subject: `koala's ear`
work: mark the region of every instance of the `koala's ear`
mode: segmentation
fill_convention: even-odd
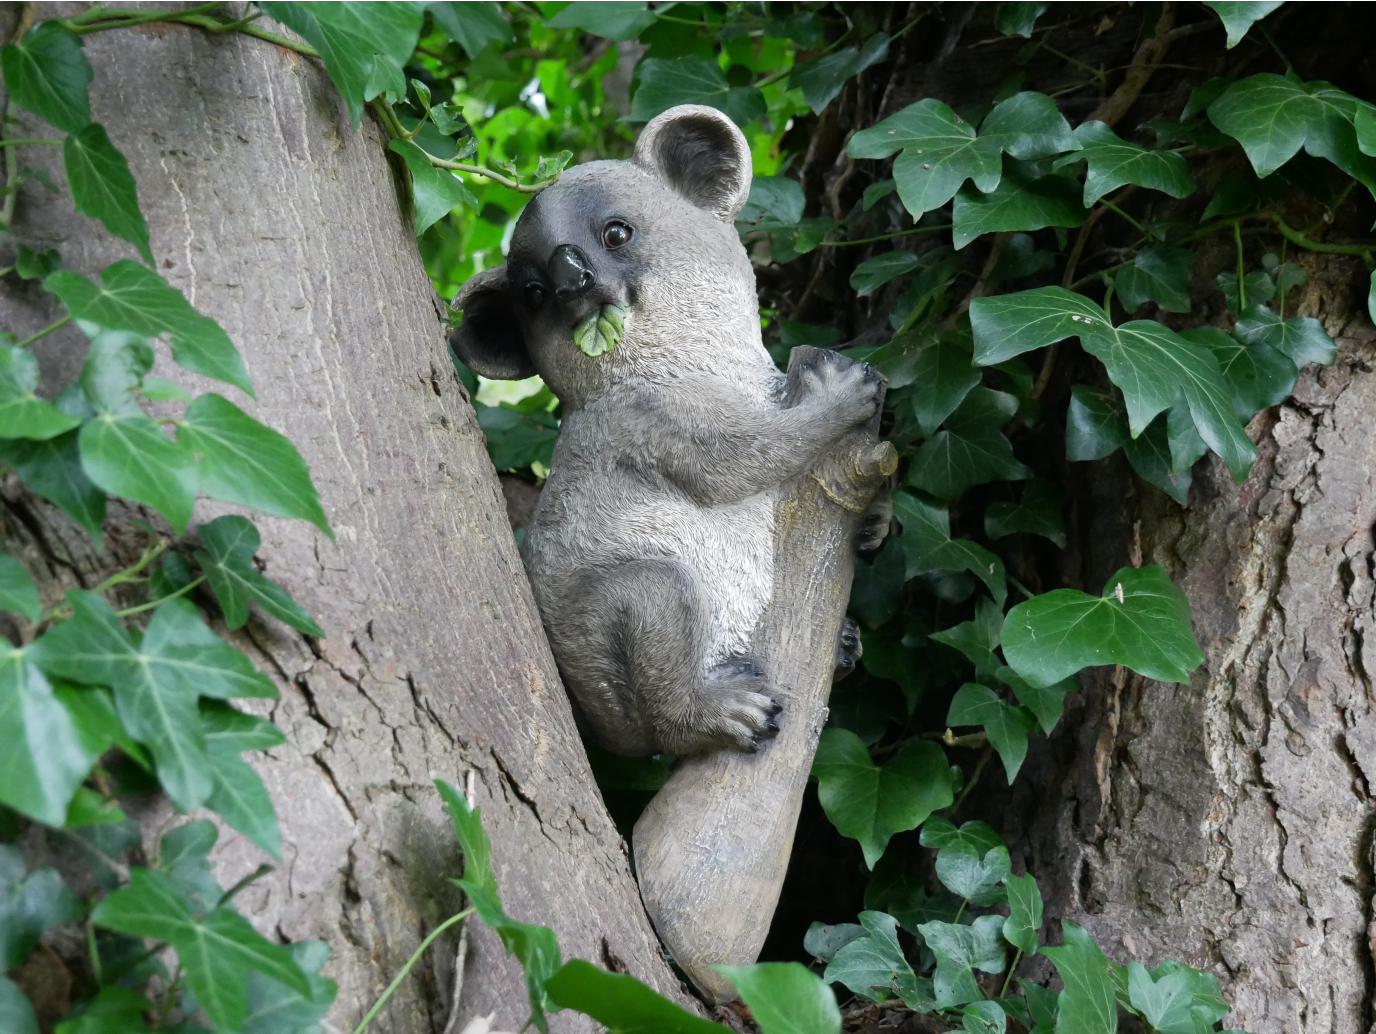
[[[744,204],[750,192],[752,163],[749,147],[743,134],[727,115],[713,108],[700,105],[679,105],[657,116],[646,125],[635,146],[634,161],[692,203],[729,223]]]
[[[450,344],[461,361],[479,375],[492,379],[523,379],[536,373],[518,321],[504,265],[478,273],[465,283],[454,300],[453,307],[463,312],[463,322],[450,336]]]

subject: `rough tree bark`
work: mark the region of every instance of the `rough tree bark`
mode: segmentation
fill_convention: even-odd
[[[554,926],[565,953],[629,972],[684,1001],[641,907],[625,849],[599,798],[517,555],[481,431],[447,357],[439,309],[394,187],[379,130],[368,118],[357,132],[318,63],[258,39],[155,24],[88,36],[94,115],[131,162],[162,274],[228,331],[241,350],[259,395],[256,403],[208,380],[194,386],[222,392],[295,443],[309,465],[338,538],[334,544],[306,524],[258,517],[266,573],[284,585],[328,633],[310,642],[271,620],[253,621],[232,639],[275,679],[282,698],[267,708],[290,742],[255,761],[272,794],[283,827],[284,864],[237,899],[239,907],[269,936],[326,939],[333,950],[325,973],[341,985],[330,1021],[351,1028],[429,930],[458,907],[458,851],[431,779],[439,776],[461,786],[472,770],[508,911],[519,919]],[[45,605],[136,551],[133,531],[112,538],[98,555],[65,517],[7,479],[0,519],[4,545],[43,572]],[[90,275],[133,251],[30,180],[19,199],[16,238],[37,248],[58,247],[65,267]],[[490,930],[474,928],[460,1018],[496,1012],[498,1029],[517,1029],[526,1017],[524,978]],[[373,1029],[412,1032],[444,1028],[453,980],[454,939],[448,938],[394,998]],[[50,298],[6,281],[0,292],[0,324],[23,335],[52,321]],[[62,388],[78,371],[85,340],[70,326],[39,347],[47,388]],[[226,887],[266,859],[249,842],[227,830],[212,858]],[[64,183],[54,148],[29,148],[21,159]],[[552,1020],[554,1030],[590,1030],[587,1018],[565,1013]],[[226,509],[202,502],[197,519],[210,519]]]

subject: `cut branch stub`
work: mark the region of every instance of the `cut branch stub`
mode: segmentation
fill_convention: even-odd
[[[851,585],[855,536],[871,499],[897,467],[894,446],[877,438],[877,418],[871,425],[844,438],[805,475],[784,488],[776,508],[776,552],[772,599],[754,635],[753,651],[772,680],[771,691],[783,705],[779,736],[756,755],[723,751],[682,760],[636,824],[633,840],[641,897],[659,935],[677,963],[709,999],[720,1002],[736,998],[734,987],[712,966],[752,964],[764,943],[785,877],[803,793],[826,715],[837,644]],[[797,398],[803,367],[818,361],[851,362],[804,346],[790,353],[788,395]]]

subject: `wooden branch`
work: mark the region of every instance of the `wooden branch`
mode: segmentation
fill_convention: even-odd
[[[892,444],[878,440],[876,424],[850,435],[788,491],[776,506],[776,551],[773,596],[753,640],[754,651],[773,680],[773,692],[784,706],[779,736],[757,755],[723,751],[682,761],[635,825],[633,840],[640,895],[659,935],[677,963],[712,1002],[734,1000],[734,987],[711,966],[753,964],[765,940],[785,876],[802,799],[819,736],[825,721],[840,628],[846,610],[853,571],[854,540],[869,502],[898,464]],[[803,366],[817,358],[818,350],[801,346],[790,353],[788,395],[796,394]]]

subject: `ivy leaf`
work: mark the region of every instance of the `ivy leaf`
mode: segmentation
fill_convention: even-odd
[[[859,919],[865,935],[851,940],[838,950],[822,977],[824,983],[842,983],[858,996],[871,1002],[881,1002],[895,993],[911,1008],[917,1011],[929,1011],[935,1006],[930,981],[919,979],[905,958],[897,938],[897,924],[893,916],[877,911],[860,912]],[[812,1028],[802,1027],[799,1032],[810,1032]]]
[[[1051,1034],[1056,1022],[1056,1015],[1058,1004],[1058,994],[1020,977],[1018,983],[1022,987],[1030,1016],[1034,1023],[1033,1034]]]
[[[476,212],[480,207],[478,201],[454,172],[432,165],[425,153],[412,141],[399,138],[391,141],[388,148],[402,157],[411,173],[414,196],[414,232],[418,237],[433,224],[446,216],[458,205],[466,204]]]
[[[1005,161],[1003,178],[992,191],[983,193],[967,185],[956,195],[953,207],[953,246],[960,250],[982,233],[1006,231],[1030,231],[1052,226],[1072,228],[1080,226],[1087,215],[1080,201],[1080,188],[1076,181],[1058,174],[1039,175],[1035,166],[1010,159]]]
[[[54,1028],[57,1034],[145,1034],[150,1030],[144,1020],[144,1014],[155,1010],[156,1006],[143,996],[118,985],[111,985],[102,989],[80,1016],[63,1021]]]
[[[40,616],[40,598],[38,590],[27,570],[18,560],[7,554],[0,554],[0,610],[22,615],[31,622],[37,623]]]
[[[948,806],[953,799],[950,771],[943,750],[931,741],[917,741],[904,746],[883,767],[876,767],[861,739],[849,730],[824,728],[811,772],[819,779],[819,799],[828,817],[842,835],[860,842],[868,868],[873,868],[893,834],[918,827],[935,810]]]
[[[76,211],[99,220],[110,233],[133,244],[150,266],[154,261],[149,244],[148,227],[140,211],[135,182],[123,155],[110,141],[103,126],[91,122],[80,130],[66,137],[63,144],[64,166]]]
[[[6,746],[0,758],[0,802],[49,826],[62,826],[72,797],[95,761],[85,750],[72,717],[55,696],[51,686],[28,651],[10,648],[0,658],[0,739]]]
[[[158,867],[167,873],[192,908],[193,912],[200,915],[216,907],[224,897],[224,892],[214,880],[208,856],[218,838],[218,829],[211,820],[201,819],[182,824],[163,835],[158,846]]]
[[[1005,845],[995,830],[985,822],[974,820],[964,823],[959,829],[948,819],[938,816],[928,820],[921,833],[920,842],[922,846],[942,850],[948,849],[964,850],[983,858],[987,853]]]
[[[1043,947],[1042,952],[1053,962],[1065,985],[1059,997],[1058,1029],[1081,1031],[1085,1034],[1115,1034],[1117,1027],[1117,1003],[1112,976],[1113,967],[1087,933],[1074,923],[1062,919],[1062,928],[1065,944],[1061,947]]]
[[[805,195],[800,182],[787,176],[778,175],[774,176],[757,176],[752,179],[749,197],[736,218],[737,223],[759,223],[763,220],[782,226],[797,224],[803,217],[805,205]],[[912,254],[895,252],[890,254]]]
[[[470,808],[464,797],[443,780],[436,780],[436,785],[449,811],[455,834],[464,855],[464,877],[454,882],[466,892],[479,918],[497,932],[508,952],[516,956],[525,972],[532,1013],[530,1021],[544,1034],[547,1030],[546,1012],[558,1007],[547,991],[546,983],[560,968],[561,962],[557,940],[552,929],[513,921],[503,911],[495,878],[491,866],[491,843],[481,825],[480,808]]]
[[[1159,984],[1165,977],[1179,973],[1190,996],[1190,1011],[1193,1017],[1193,1030],[1181,1023],[1182,1028],[1191,1032],[1212,1027],[1230,1011],[1230,1006],[1222,996],[1217,978],[1211,973],[1195,969],[1171,960],[1166,960],[1153,969],[1147,971],[1150,977]],[[1131,974],[1127,973],[1123,980],[1124,971],[1118,968],[1115,981],[1121,1003],[1123,996],[1123,985],[1127,984],[1127,997],[1131,1002]],[[1159,1026],[1163,1034],[1167,1034],[1167,1027]]]
[[[128,260],[117,262],[102,271],[100,288],[81,275],[63,270],[46,277],[44,287],[59,296],[73,316],[110,329],[131,331],[150,338],[167,332],[175,361],[186,369],[232,384],[253,398],[252,386],[238,350],[218,323],[196,311],[182,294],[156,273]]]
[[[1005,2],[998,5],[995,17],[995,25],[998,31],[1005,35],[1014,35],[1029,39],[1036,20],[1044,12],[1050,4],[1039,2]]]
[[[1192,473],[1188,466],[1178,470],[1166,419],[1158,417],[1140,436],[1125,443],[1124,452],[1134,470],[1145,480],[1163,490],[1171,498],[1182,506],[1188,505],[1189,490],[1192,483]]]
[[[656,15],[642,2],[598,2],[594,0],[582,0],[570,4],[544,23],[551,28],[578,28],[595,35],[617,42],[632,40],[656,22]]]
[[[947,716],[947,723],[950,727],[977,725],[983,726],[991,744],[1000,756],[1009,784],[1013,782],[1026,756],[1029,734],[1035,726],[1030,714],[1005,702],[992,690],[982,685],[967,683],[962,685],[953,698]]]
[[[1011,914],[1004,922],[1002,931],[1004,938],[1028,956],[1036,954],[1038,947],[1038,934],[1043,922],[1043,901],[1036,881],[1030,873],[1019,876],[1009,876],[1005,878],[1006,898]]]
[[[895,192],[897,188],[894,180],[890,178],[872,184],[864,189],[862,196],[862,210],[867,212],[877,203],[885,197]]]
[[[982,373],[972,362],[972,345],[968,327],[958,327],[953,330],[939,334],[919,351],[912,365],[912,388],[907,397],[907,405],[925,436],[933,436],[942,422],[946,421],[980,382]]]
[[[805,100],[814,114],[820,114],[841,91],[847,81],[862,71],[887,59],[890,36],[883,32],[875,32],[859,48],[852,46],[794,66],[790,74],[789,88],[801,89]]]
[[[691,1013],[660,995],[633,977],[609,973],[582,959],[574,959],[566,963],[545,982],[545,990],[551,1002],[562,1008],[571,1008],[590,1016],[608,1029],[623,1034],[720,1034],[723,1028]]]
[[[1061,513],[1064,505],[1064,499],[1058,488],[1050,482],[1042,479],[1034,479],[1027,483],[1018,502],[994,502],[986,508],[984,522],[985,534],[993,540],[1018,532],[1041,535],[1064,549],[1067,541]]]
[[[983,547],[969,540],[952,540],[949,530],[949,515],[945,509],[932,506],[907,491],[897,491],[893,498],[895,515],[903,525],[903,533],[898,541],[906,556],[906,576],[910,578],[932,571],[959,571],[968,570],[985,582],[1000,608],[1007,597],[1005,568],[1001,559]]]
[[[985,1000],[972,1002],[960,1010],[962,1017],[962,1029],[971,1034],[1006,1034],[1008,1013],[1004,1012],[1004,1000]]]
[[[918,932],[936,956],[937,966],[934,981],[935,997],[939,1008],[950,1008],[985,997],[973,975],[973,969],[977,968],[988,973],[1001,973],[1007,961],[1000,934],[1004,918],[995,914],[977,917],[970,926],[934,921],[918,926]]]
[[[248,602],[253,601],[266,612],[305,634],[319,636],[325,635],[308,613],[281,588],[258,571],[252,562],[261,542],[258,530],[248,519],[237,515],[226,515],[198,527],[205,550],[196,551],[195,557],[205,574],[225,616],[226,625],[231,629],[241,628],[248,618]]]
[[[276,858],[281,859],[281,840],[275,810],[265,786],[256,771],[238,756],[244,749],[266,749],[286,741],[279,730],[269,722],[253,719],[227,706],[202,704],[200,711],[209,758],[212,789],[205,806],[221,815],[227,823]],[[252,746],[244,746],[246,737]]]
[[[1376,323],[1376,270],[1373,270],[1370,279],[1370,285],[1368,295],[1368,313]]]
[[[985,906],[1002,902],[1006,894],[999,885],[1010,874],[1010,861],[1008,849],[1001,844],[981,855],[960,845],[943,848],[938,853],[936,861],[936,873],[942,884],[959,897],[978,905]]]
[[[78,432],[74,431],[42,441],[0,440],[0,461],[12,467],[26,486],[64,510],[98,543],[101,539],[105,513],[106,496],[87,477],[82,466],[78,444]]]
[[[959,406],[945,421],[945,429],[932,436],[920,449],[911,462],[907,482],[942,499],[956,499],[970,486],[1000,479],[1017,480],[1032,477],[1032,471],[1015,458],[1011,444],[999,429],[1017,413],[1017,400],[1011,395],[985,388],[975,388],[969,392]]]
[[[1156,981],[1140,963],[1133,961],[1128,963],[1128,986],[1131,1005],[1145,1018],[1152,1028],[1165,1034],[1195,1034],[1196,1028],[1191,1008],[1193,997],[1183,972],[1177,971],[1163,975]]]
[[[687,103],[708,105],[722,111],[739,125],[745,125],[766,113],[766,103],[760,90],[754,86],[731,87],[717,62],[694,55],[689,55],[673,59],[651,58],[643,59],[637,67],[640,82],[632,101],[632,109],[626,121],[646,122],[672,107]]]
[[[152,506],[164,515],[178,535],[184,530],[190,518],[197,491],[195,463],[190,449],[183,443],[170,440],[155,421],[142,414],[116,416],[106,413],[86,422],[78,433],[82,467],[90,481],[106,492]]]
[[[1075,129],[1075,138],[1082,149],[1055,162],[1057,168],[1083,160],[1087,162],[1088,168],[1083,191],[1083,204],[1087,209],[1105,195],[1128,183],[1164,192],[1172,197],[1183,198],[1194,192],[1195,185],[1189,174],[1188,164],[1182,156],[1169,150],[1148,150],[1120,138],[1104,123],[1096,120],[1083,123]]]
[[[865,928],[857,924],[846,923],[829,925],[814,921],[809,928],[804,938],[804,949],[815,958],[824,962],[831,962],[839,950],[852,941],[865,935]]]
[[[1057,724],[1063,712],[1065,695],[1080,688],[1078,681],[1072,676],[1048,686],[1034,686],[1005,665],[996,672],[996,678],[1013,691],[1019,702],[1036,717],[1044,732],[1049,735]]]
[[[1215,279],[1215,286],[1223,293],[1227,307],[1232,313],[1240,313],[1246,308],[1272,300],[1276,293],[1276,285],[1268,273],[1264,271],[1256,271],[1245,274],[1243,282],[1243,292],[1248,302],[1246,307],[1242,306],[1237,285],[1238,281],[1236,272],[1221,272]]]
[[[255,971],[249,973],[247,981],[247,1014],[244,1024],[239,1028],[240,1034],[307,1034],[316,1028],[335,998],[338,989],[335,982],[319,975],[320,970],[329,959],[329,946],[325,941],[313,940],[292,943],[284,946],[307,979],[311,991],[304,995],[286,984]]]
[[[841,1034],[841,1015],[833,993],[823,980],[797,962],[763,963],[747,967],[718,966],[714,968],[730,979],[737,989],[763,1034]],[[720,1027],[714,1024],[712,1029],[720,1031]]]
[[[73,589],[66,595],[74,616],[28,647],[32,660],[49,675],[88,685],[107,685],[113,690],[120,719],[131,736],[151,749],[163,787],[177,805],[189,812],[210,796],[209,760],[196,703],[199,695],[219,697],[276,697],[271,682],[255,671],[250,661],[207,628],[195,607],[179,599],[158,606],[140,644],[136,645],[108,603],[93,593]]]
[[[1283,0],[1264,0],[1264,2],[1240,2],[1240,0],[1205,0],[1205,5],[1217,13],[1225,28],[1227,35],[1227,49],[1231,49],[1240,43],[1253,23],[1263,18],[1282,5]]]
[[[973,663],[980,678],[991,677],[1001,664],[994,652],[998,645],[1003,616],[1000,606],[986,598],[980,598],[974,619],[933,634],[929,638],[958,650]]]
[[[1148,301],[1153,301],[1166,311],[1183,313],[1191,310],[1190,287],[1192,265],[1195,259],[1195,252],[1159,242],[1143,248],[1133,259],[1120,268],[1115,278],[1115,287],[1125,311],[1134,312]]]
[[[1271,73],[1261,73],[1234,83],[1208,106],[1208,115],[1214,125],[1241,144],[1258,176],[1264,178],[1288,162],[1302,147],[1310,156],[1327,159],[1370,188],[1376,183],[1376,160],[1360,151],[1354,123],[1358,101],[1324,81],[1304,83]]]
[[[0,972],[10,971],[20,966],[47,930],[54,926],[81,921],[85,913],[84,902],[69,890],[59,872],[52,868],[43,868],[27,873],[23,854],[16,845],[0,845]]]
[[[53,247],[39,253],[25,244],[18,244],[16,251],[14,271],[22,280],[34,279],[41,280],[60,266],[60,253]]]
[[[1088,666],[1117,663],[1156,681],[1183,683],[1204,658],[1191,632],[1188,601],[1159,566],[1141,568],[1122,568],[1107,581],[1103,598],[1097,598],[1073,589],[1054,590],[1021,603],[1008,612],[1002,633],[1002,647],[1010,666],[1032,685],[1049,686]]]
[[[852,273],[849,281],[852,289],[856,291],[858,297],[866,297],[879,287],[917,267],[919,258],[910,251],[892,251],[874,257],[859,264]]]
[[[26,350],[7,345],[0,345],[0,438],[49,439],[80,425],[80,420],[62,411],[51,403],[36,397],[34,392],[39,383],[40,373],[37,359]]]
[[[915,218],[950,201],[968,178],[980,192],[989,193],[999,186],[1004,170],[1001,156],[1004,151],[1016,158],[1030,160],[1077,148],[1073,134],[1050,98],[1035,92],[1023,92],[1000,102],[985,119],[980,134],[945,104],[929,97],[854,135],[846,148],[849,158],[886,158],[902,148],[903,152],[894,164],[894,179],[903,204]]]
[[[1231,392],[1234,414],[1241,421],[1249,421],[1256,413],[1281,403],[1292,394],[1298,377],[1296,366],[1288,357],[1264,342],[1244,343],[1213,326],[1202,326],[1182,332],[1181,336],[1194,343],[1209,348],[1217,360],[1225,383]]]
[[[68,32],[55,21],[44,21],[27,31],[18,45],[9,45],[0,50],[0,64],[5,84],[15,102],[65,133],[78,134],[91,122],[88,89],[94,75],[84,54],[81,38]]]
[[[128,934],[164,940],[176,949],[188,985],[213,1023],[237,1030],[247,1018],[247,969],[260,972],[304,995],[313,993],[310,982],[288,950],[263,938],[252,926],[228,905],[213,909],[198,919],[170,877],[153,869],[135,868],[130,872],[131,884],[103,899],[91,917],[96,924]]]
[[[475,58],[491,41],[509,42],[514,39],[512,29],[503,16],[501,5],[489,0],[458,2],[447,2],[443,0],[429,0],[423,6],[432,14],[435,25],[450,39],[460,44],[470,59]]]
[[[1187,472],[1206,453],[1207,447],[1198,434],[1192,423],[1187,407],[1178,402],[1167,413],[1167,438],[1170,454],[1170,469],[1172,473]]]
[[[31,1004],[21,989],[4,975],[0,973],[0,1028],[13,1034],[39,1034],[39,1026]]]
[[[199,396],[188,408],[180,426],[179,439],[198,455],[196,466],[202,491],[212,498],[243,505],[274,516],[308,520],[333,538],[307,467],[289,439],[253,419],[220,395],[210,393]]]
[[[1087,461],[1105,458],[1131,440],[1123,405],[1111,392],[1083,385],[1073,385],[1066,420],[1066,459],[1072,461]]]
[[[341,93],[355,129],[359,126],[364,103],[386,90],[399,98],[407,91],[403,69],[414,49],[422,26],[423,10],[420,4],[345,4],[323,5],[294,2],[267,2],[259,5],[264,12],[302,36],[318,51],[332,80]]]
[[[975,362],[987,365],[1077,334],[1084,348],[1105,363],[1111,380],[1123,390],[1132,434],[1140,434],[1157,414],[1175,404],[1183,392],[1199,435],[1225,461],[1237,482],[1243,481],[1257,453],[1232,412],[1233,404],[1212,351],[1194,344],[1154,320],[1131,321],[1114,328],[1098,304],[1057,286],[972,301],[970,312],[975,342]]]
[[[1283,320],[1266,305],[1250,305],[1236,323],[1234,332],[1241,341],[1251,345],[1266,345],[1285,355],[1300,369],[1312,363],[1330,365],[1336,361],[1336,346],[1317,319],[1310,317],[1299,317]]]

